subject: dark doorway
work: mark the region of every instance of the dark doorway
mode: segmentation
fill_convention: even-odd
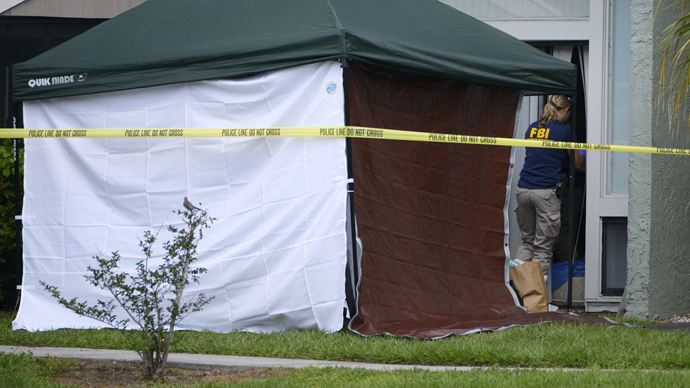
[[[23,122],[21,105],[12,101],[12,65],[28,60],[82,33],[104,21],[104,19],[45,18],[29,17],[0,17],[0,125],[5,128],[23,127]],[[23,143],[20,139],[0,139],[2,160],[0,160],[0,195],[3,199],[0,205],[0,276],[0,310],[10,310],[15,307],[17,299],[17,286],[21,284],[22,269],[21,232],[21,213],[23,193],[21,186],[23,178],[20,165]]]

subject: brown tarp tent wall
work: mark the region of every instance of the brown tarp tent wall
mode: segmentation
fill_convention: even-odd
[[[350,329],[363,335],[388,334],[421,338],[434,338],[550,321],[587,321],[605,324],[605,320],[555,313],[530,314],[517,305],[506,281],[506,233],[509,175],[511,171],[511,147],[413,142],[386,140],[352,139],[355,188],[355,210],[359,236],[364,241],[357,314],[350,323]],[[438,133],[512,138],[521,92],[515,89],[420,77],[369,65],[353,64],[350,69],[350,104],[352,125]]]

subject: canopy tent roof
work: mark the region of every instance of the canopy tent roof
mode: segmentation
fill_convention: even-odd
[[[421,75],[549,93],[573,93],[576,88],[576,66],[548,55],[521,41],[436,0],[410,0],[403,2],[392,0],[149,0],[139,6],[97,26],[83,34],[26,62],[13,66],[14,100],[39,99],[147,87],[174,83],[243,76],[311,63],[348,58]]]

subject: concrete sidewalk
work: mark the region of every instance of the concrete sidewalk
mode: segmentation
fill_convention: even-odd
[[[486,367],[446,366],[400,365],[328,361],[234,356],[209,355],[197,354],[171,353],[168,358],[167,366],[194,369],[214,369],[236,371],[259,367],[288,368],[303,368],[311,366],[320,367],[333,367],[360,368],[383,371],[420,369],[435,371],[470,371],[478,369],[486,369]],[[0,346],[0,353],[30,353],[35,357],[42,357],[69,358],[83,360],[101,360],[131,362],[137,362],[142,361],[135,351],[76,348],[37,347],[5,346]]]

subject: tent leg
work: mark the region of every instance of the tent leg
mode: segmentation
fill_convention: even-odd
[[[13,139],[14,163],[14,173],[15,177],[14,181],[15,195],[15,249],[16,269],[15,274],[16,278],[17,290],[21,289],[23,271],[22,254],[22,242],[21,238],[22,230],[22,222],[20,200],[21,196],[20,177],[19,148],[19,139]]]
[[[20,199],[22,194],[21,190],[20,167],[19,157],[20,143],[20,139],[12,139],[14,170],[14,191],[15,195],[14,199],[15,205],[15,273],[16,290],[20,290],[22,281],[23,270],[22,255],[22,242],[21,238],[22,228],[22,223]],[[13,109],[14,105],[12,99],[12,94],[10,90],[11,80],[11,68],[8,66],[5,73],[6,81],[5,111],[4,113],[5,119],[4,127],[9,128],[11,124],[13,130],[17,128],[17,120]],[[12,122],[9,123],[10,118],[12,118]]]
[[[568,186],[570,200],[568,206],[569,225],[570,225],[568,233],[568,276],[567,299],[567,304],[568,312],[572,310],[572,287],[574,259],[574,233],[573,222],[575,219],[574,209],[575,189],[575,179],[574,181],[575,172],[574,157],[571,156],[569,166],[569,188]],[[571,136],[570,140],[572,143],[575,139],[576,125],[577,121],[576,106],[577,95],[572,93],[571,98],[572,102],[571,113],[572,121]]]
[[[346,269],[346,283],[345,287],[346,295],[346,300],[351,320],[357,313],[357,286],[359,279],[359,269],[357,239],[357,235],[355,222],[354,199],[354,187],[352,157],[351,138],[347,137],[346,142],[347,171],[348,175],[347,194],[349,227],[350,247],[351,256],[349,254]],[[347,58],[343,58],[341,61],[343,72],[344,110],[345,125],[350,126],[349,90],[348,83],[348,74],[349,62]]]
[[[357,285],[359,277],[359,255],[356,237],[356,229],[353,206],[352,205],[353,192],[348,190],[347,208],[348,214],[347,230],[349,243],[348,248],[348,254],[346,268],[346,283],[345,287],[348,312],[351,320],[357,312]]]

